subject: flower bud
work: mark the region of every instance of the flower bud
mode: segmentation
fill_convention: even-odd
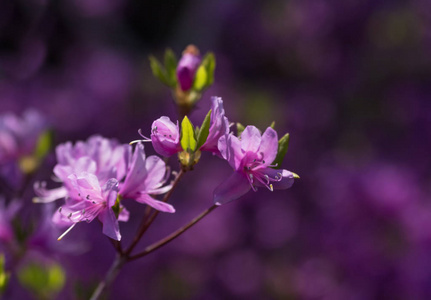
[[[163,116],[153,122],[151,132],[151,140],[154,148],[157,153],[163,156],[167,157],[179,152],[183,150],[182,149],[180,143],[180,136],[178,122],[175,125],[167,116]]]
[[[176,70],[178,82],[182,91],[188,91],[192,87],[196,72],[200,65],[201,61],[200,53],[198,48],[193,45],[189,45],[183,52],[183,56],[181,58],[179,62]]]

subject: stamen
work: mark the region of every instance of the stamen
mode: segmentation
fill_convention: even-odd
[[[269,186],[271,192],[273,192],[273,185],[271,183]]]
[[[59,241],[71,230],[72,230],[77,223],[75,223],[69,227],[57,240]]]

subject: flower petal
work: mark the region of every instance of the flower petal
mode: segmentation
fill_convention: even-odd
[[[275,159],[278,151],[278,136],[276,131],[270,127],[268,127],[263,134],[258,152],[264,153],[263,154],[263,158],[265,161],[264,165],[268,165],[272,163]]]
[[[147,194],[140,194],[135,200],[138,202],[146,204],[152,207],[157,210],[164,212],[174,213],[175,211],[174,207],[171,205],[165,202],[159,201],[153,198]]]
[[[259,130],[254,126],[247,126],[244,130],[241,135],[241,149],[245,152],[257,152],[261,143],[261,134]]]
[[[145,186],[145,190],[147,191],[151,189],[159,187],[160,185],[164,183],[164,181],[166,170],[166,165],[165,163],[160,157],[156,156],[150,156],[146,159],[145,166],[145,167],[147,171],[147,175],[144,182],[143,186]]]
[[[249,191],[251,187],[247,179],[245,174],[240,172],[234,172],[231,176],[219,185],[214,191],[214,203],[217,205],[221,205],[227,203],[240,197]]]
[[[34,189],[35,193],[40,197],[33,198],[33,202],[38,203],[48,203],[59,199],[64,198],[68,195],[68,191],[64,187],[54,188],[56,189],[47,190],[44,183],[37,182],[36,181],[34,185]]]
[[[103,233],[109,237],[115,240],[120,241],[121,239],[121,235],[119,229],[119,224],[114,212],[110,207],[107,207],[106,209],[102,211],[99,215],[99,219],[103,224]]]
[[[244,155],[244,154],[241,149],[241,143],[238,138],[231,134],[227,135],[225,135],[220,138],[218,142],[218,148],[223,158],[228,161],[232,168],[236,170],[240,167],[241,161]]]
[[[294,181],[294,176],[291,172],[284,169],[282,170],[276,170],[278,171],[282,171],[282,180],[278,182],[275,182],[273,183],[274,189],[285,189],[289,188],[293,185]]]
[[[120,194],[125,197],[130,194],[136,192],[136,191],[142,183],[145,178],[147,174],[145,166],[145,157],[144,146],[140,143],[138,143],[133,154],[128,173],[124,182],[120,190]]]

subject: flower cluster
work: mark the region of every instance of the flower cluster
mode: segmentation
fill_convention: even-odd
[[[276,189],[286,189],[292,186],[295,174],[283,169],[277,169],[278,165],[274,162],[279,152],[279,142],[277,132],[269,126],[263,134],[254,126],[247,126],[237,138],[230,130],[230,126],[223,107],[223,100],[219,97],[212,97],[212,107],[210,111],[209,126],[205,141],[193,151],[208,151],[228,161],[235,172],[215,189],[214,194],[214,201],[218,206],[238,198],[243,195],[251,189],[257,192],[257,187],[265,187],[272,191]],[[184,137],[184,130],[181,138],[178,122],[174,124],[168,117],[164,116],[153,122],[151,130],[151,139],[144,137],[146,141],[151,141],[155,150],[162,156],[170,156],[177,153],[190,150],[183,146],[181,142]],[[204,121],[202,127],[194,131],[203,131],[206,126]],[[199,133],[197,143],[199,144]]]
[[[65,203],[54,214],[53,221],[60,226],[70,226],[60,238],[78,223],[83,221],[90,222],[97,217],[103,224],[103,233],[114,240],[121,240],[118,221],[128,221],[129,213],[121,203],[121,199],[133,199],[138,202],[147,204],[158,210],[169,212],[175,212],[174,208],[170,205],[154,199],[150,195],[165,193],[170,189],[169,185],[163,187],[169,176],[164,162],[158,156],[151,156],[146,158],[143,145],[138,143],[133,153],[130,145],[123,145],[100,136],[92,136],[85,142],[80,141],[73,145],[69,142],[60,145],[56,148],[57,164],[54,168],[54,174],[63,186],[50,190],[46,189],[46,183],[35,183],[35,190],[38,196],[34,201],[48,203],[64,197]]]

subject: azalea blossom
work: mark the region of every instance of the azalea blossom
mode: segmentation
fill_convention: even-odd
[[[114,140],[101,137],[97,135],[91,137],[86,141],[77,141],[74,146],[70,141],[59,145],[56,148],[57,163],[53,170],[57,181],[63,182],[63,186],[47,191],[45,182],[36,182],[34,186],[35,192],[39,196],[33,200],[36,202],[48,203],[68,196],[73,187],[68,187],[67,179],[69,175],[77,173],[87,172],[96,175],[101,185],[105,184],[109,179],[114,178],[118,181],[122,180],[125,176],[126,170],[126,163],[130,156],[131,146],[126,144],[121,145]]]
[[[78,223],[83,221],[87,222],[91,222],[97,217],[103,224],[103,233],[114,240],[121,240],[118,221],[127,221],[129,214],[124,208],[120,208],[120,214],[118,220],[112,207],[114,206],[117,198],[118,186],[118,181],[114,178],[109,180],[101,187],[99,181],[95,175],[87,172],[83,172],[80,174],[71,174],[64,183],[73,188],[69,190],[69,196],[66,200],[66,203],[57,210],[53,218],[54,223],[61,225],[71,225],[59,239],[60,239]]]
[[[182,149],[180,143],[180,135],[178,123],[174,124],[168,117],[163,116],[158,119],[154,121],[151,127],[151,140],[153,146],[156,152],[161,155],[167,157],[168,157],[183,150]],[[150,139],[146,138],[149,142]]]
[[[160,211],[173,213],[175,210],[172,205],[157,200],[150,196],[165,193],[171,189],[171,185],[163,186],[167,179],[168,174],[165,163],[159,156],[150,156],[146,158],[143,143],[137,143],[134,153],[129,164],[128,171],[125,181],[121,185],[119,193],[122,198],[129,198],[148,205]]]
[[[276,131],[269,127],[266,130],[262,135],[256,127],[252,126],[247,126],[239,138],[231,134],[225,135],[220,138],[218,142],[218,147],[223,158],[226,159],[234,170],[234,173],[215,189],[214,194],[214,200],[215,204],[220,205],[241,197],[251,189],[256,191],[258,187],[265,187],[271,191],[274,189],[287,189],[294,183],[294,175],[290,171],[279,169],[274,169],[272,163],[276,157],[278,149],[278,137]]]
[[[90,171],[95,174],[102,183],[113,177],[120,181],[125,176],[126,170],[126,163],[129,158],[131,150],[130,145],[124,144],[119,144],[115,139],[108,139],[98,135],[94,135],[87,139],[87,141],[77,141],[74,146],[70,141],[59,145],[56,148],[57,167],[65,167],[71,174],[74,169],[85,167],[80,164],[79,159],[83,157],[90,158],[86,161],[90,164],[90,160],[95,162],[95,170]]]

